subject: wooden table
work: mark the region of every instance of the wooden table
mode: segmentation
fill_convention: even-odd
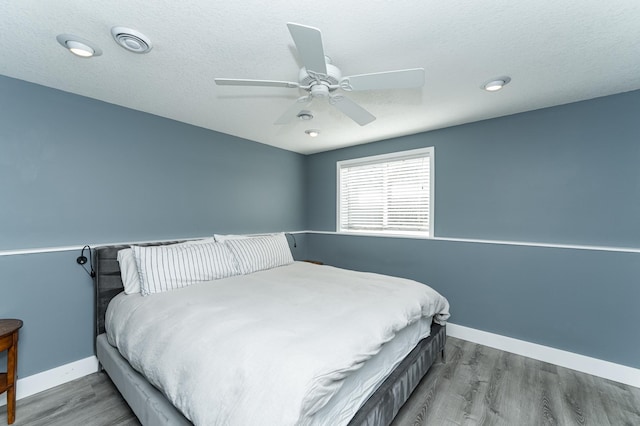
[[[0,373],[0,394],[7,391],[7,410],[8,424],[13,424],[15,420],[16,388],[17,351],[18,337],[18,332],[24,323],[20,320],[14,319],[0,319],[0,352],[4,351],[8,351],[7,358],[7,373]]]

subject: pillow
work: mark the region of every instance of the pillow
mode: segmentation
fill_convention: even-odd
[[[142,296],[188,286],[200,282],[223,278],[238,274],[233,257],[226,246],[222,243],[208,242],[200,244],[182,244],[159,246],[149,246],[145,247],[137,246],[132,247],[139,273]]]
[[[215,241],[219,242],[223,242],[234,239],[246,239],[250,238],[263,237],[276,236],[281,234],[284,235],[284,233],[267,233],[263,234],[225,234],[227,235],[219,234],[214,234]]]
[[[124,286],[124,290],[125,294],[131,294],[140,293],[140,278],[134,254],[131,248],[118,250],[117,259],[120,266],[121,276]],[[184,246],[211,243],[215,242],[214,237],[208,237],[203,239],[174,244],[171,246]]]
[[[242,239],[255,238],[256,236],[245,234],[230,234],[224,235],[218,234],[214,234],[215,241],[220,242],[224,242],[229,240]],[[260,236],[267,236],[265,235],[257,235]]]
[[[277,267],[290,264],[294,262],[288,243],[284,233],[267,236],[235,239],[229,239],[224,242],[233,254],[238,271],[242,274],[246,274],[258,271]]]
[[[215,243],[217,240],[213,237],[206,237],[206,238],[195,240],[191,240],[180,243],[174,244],[170,244],[173,246],[183,246],[194,245],[211,243]]]
[[[120,268],[121,276],[124,286],[124,292],[127,294],[131,294],[140,293],[140,280],[137,266],[134,254],[131,248],[118,250],[117,258]]]

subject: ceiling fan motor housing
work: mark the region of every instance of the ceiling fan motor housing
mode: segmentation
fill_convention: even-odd
[[[309,72],[304,66],[300,69],[298,81],[301,86],[305,86],[316,85],[318,84],[316,77],[323,83],[330,86],[337,86],[342,77],[341,71],[335,66],[331,64],[327,63],[326,66],[327,70],[327,74],[314,73],[313,71]],[[335,88],[330,90],[332,91],[336,89]]]
[[[314,98],[327,98],[329,95],[330,90],[329,87],[323,84],[315,84],[317,85],[313,85],[310,89],[311,95]]]

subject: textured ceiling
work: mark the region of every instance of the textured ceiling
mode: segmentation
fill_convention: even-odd
[[[311,153],[628,91],[640,89],[640,3],[636,0],[594,0],[474,1],[374,0],[306,2],[286,0],[225,2],[207,0],[167,1],[116,0],[95,2],[75,0],[50,1],[12,0],[3,3],[0,15],[0,74],[47,86],[302,153]],[[426,78],[424,88],[351,93],[347,95],[378,118],[363,128],[317,98],[309,108],[316,117],[311,121],[277,125],[272,124],[302,93],[299,89],[216,86],[213,78],[233,78],[296,81],[300,62],[285,23],[293,22],[320,28],[326,53],[345,75],[424,67]],[[128,52],[114,43],[109,30],[115,25],[133,28],[147,35],[154,45],[146,56]],[[92,41],[104,53],[88,60],[76,57],[58,44],[56,36],[64,32]],[[513,79],[502,91],[491,93],[479,89],[484,82],[506,74]],[[314,140],[303,131],[312,128],[322,131]]]

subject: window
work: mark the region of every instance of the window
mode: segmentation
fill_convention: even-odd
[[[426,148],[337,162],[337,231],[405,235],[416,235],[426,237],[433,237],[433,177],[434,147]]]

